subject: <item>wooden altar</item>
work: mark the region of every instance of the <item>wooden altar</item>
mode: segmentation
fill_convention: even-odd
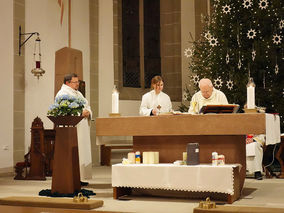
[[[148,117],[123,117],[101,118],[96,118],[96,127],[97,145],[104,144],[100,136],[133,136],[133,151],[159,151],[160,163],[171,163],[182,158],[182,153],[186,151],[186,147],[187,143],[199,143],[200,149],[200,163],[211,163],[211,154],[215,151],[226,156],[225,162],[231,164],[241,164],[239,187],[236,187],[241,191],[244,183],[246,171],[246,163],[245,138],[246,134],[265,134],[266,126],[266,114],[217,114],[195,115],[184,114],[186,115],[168,115]]]

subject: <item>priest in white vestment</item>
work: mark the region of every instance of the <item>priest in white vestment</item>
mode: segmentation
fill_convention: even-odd
[[[199,85],[200,91],[194,94],[191,100],[190,105],[188,112],[191,114],[198,114],[201,108],[205,105],[217,105],[228,104],[227,98],[226,97],[224,93],[214,88],[212,83],[210,79],[207,79],[205,78],[200,80]]]
[[[72,96],[76,98],[80,98],[84,100],[85,104],[83,109],[82,116],[84,117],[79,123],[77,126],[78,146],[79,156],[80,174],[80,178],[83,179],[91,179],[92,177],[92,162],[91,151],[90,128],[90,123],[89,125],[92,116],[92,112],[87,100],[78,89],[79,87],[79,80],[77,75],[73,73],[69,74],[64,77],[64,83],[61,88],[58,92],[55,98],[59,96],[66,95]]]
[[[172,111],[172,104],[169,96],[163,92],[162,92],[164,84],[164,82],[161,76],[156,76],[152,78],[151,82],[151,86],[152,90],[149,92],[143,95],[139,113],[142,116],[153,116],[157,115],[161,113],[167,113]]]

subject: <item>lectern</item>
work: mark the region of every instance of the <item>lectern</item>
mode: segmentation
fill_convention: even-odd
[[[76,125],[84,118],[81,116],[60,116],[56,117],[52,116],[47,117],[55,124],[55,128],[56,134],[55,141],[54,160],[53,165],[52,184],[51,191],[52,193],[71,194],[81,189],[80,181],[79,158],[78,151],[77,130]]]

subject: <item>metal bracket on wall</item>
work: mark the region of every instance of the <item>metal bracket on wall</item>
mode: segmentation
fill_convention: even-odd
[[[22,33],[21,30],[21,26],[19,26],[19,57],[21,54],[21,48],[35,33],[37,36],[41,35],[37,32],[27,33]],[[21,43],[22,39],[22,36],[26,36],[24,35],[29,35],[29,37],[22,42]]]

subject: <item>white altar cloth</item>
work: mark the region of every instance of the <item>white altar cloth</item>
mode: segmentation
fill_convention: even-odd
[[[224,193],[232,195],[234,194],[234,180],[233,169],[237,169],[241,165],[235,164],[229,164],[222,166],[205,165],[205,164],[193,166],[166,164],[129,164],[125,165],[121,164],[112,165],[112,187],[125,187],[138,188],[157,189],[176,190],[198,192],[211,192]]]
[[[281,142],[281,136],[280,123],[280,119],[279,115],[270,114],[266,114],[266,140],[265,144],[267,145],[279,143]]]

